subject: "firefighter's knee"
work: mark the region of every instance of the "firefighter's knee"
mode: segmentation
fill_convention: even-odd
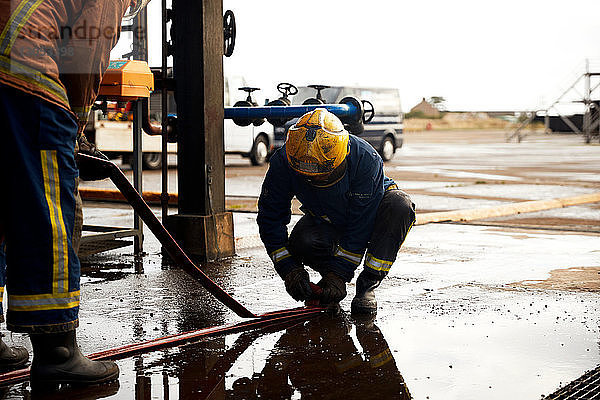
[[[393,220],[397,223],[404,225],[412,225],[415,221],[415,205],[407,194],[399,190],[395,192],[389,204],[388,211],[388,216],[389,220]]]

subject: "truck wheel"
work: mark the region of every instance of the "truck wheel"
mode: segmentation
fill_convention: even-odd
[[[384,161],[388,161],[392,159],[394,155],[395,151],[395,148],[393,140],[390,136],[386,136],[384,140],[381,145],[380,153],[383,160]]]
[[[142,158],[142,163],[143,169],[152,170],[157,170],[161,168],[162,164],[161,153],[155,152],[151,152],[153,153],[143,153]]]
[[[252,149],[250,153],[250,158],[252,165],[259,166],[257,165],[262,165],[267,161],[268,157],[268,144],[267,140],[263,135],[259,135],[255,140]]]

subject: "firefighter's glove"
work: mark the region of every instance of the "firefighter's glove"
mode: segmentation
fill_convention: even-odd
[[[297,267],[289,272],[284,278],[286,291],[297,301],[303,301],[308,300],[312,293],[308,272],[302,267]]]
[[[86,159],[76,156],[76,159],[79,170],[80,179],[87,181],[101,180],[110,176],[110,168],[93,160]],[[91,143],[90,144],[84,134],[77,139],[78,149],[77,154],[82,153],[106,160],[110,160],[102,152],[98,151],[95,145]]]
[[[346,287],[346,282],[339,276],[332,272],[328,272],[321,280],[318,285],[323,289],[320,299],[322,304],[338,303],[347,296]]]

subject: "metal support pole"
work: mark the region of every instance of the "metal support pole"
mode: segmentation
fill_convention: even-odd
[[[136,101],[134,107],[133,130],[133,153],[132,157],[133,177],[134,188],[141,193],[143,192],[142,181],[142,121],[141,119],[142,115],[141,102]],[[132,59],[137,60],[148,61],[147,31],[147,10],[143,9],[138,15],[134,21],[132,26],[133,40],[133,50]],[[139,215],[134,212],[134,229],[138,232],[134,239],[134,253],[139,256],[143,251],[143,224]]]
[[[166,221],[168,228],[187,252],[201,259],[212,260],[235,254],[232,214],[225,212],[225,178],[223,124],[224,109],[223,94],[223,13],[222,0],[199,0],[195,1],[177,0],[173,2],[175,99],[177,103],[178,123],[178,214],[169,216]]]
[[[584,97],[583,101],[584,105],[583,128],[583,131],[586,143],[590,143],[591,139],[591,87],[590,83],[591,77],[589,69],[589,60],[586,59],[586,67],[584,83]]]
[[[142,149],[141,106],[141,102],[137,101],[135,103],[133,125],[133,152],[132,157],[133,179],[133,186],[139,193],[143,193],[142,182]],[[134,237],[134,253],[137,255],[143,253],[143,224],[140,216],[134,210],[134,229],[138,232]]]
[[[166,82],[167,78],[167,64],[168,52],[167,29],[167,4],[166,0],[162,0],[161,4],[162,10],[161,26],[162,36],[161,76],[163,84],[161,91],[161,117],[162,128],[161,159],[162,163],[161,176],[161,199],[162,221],[166,221],[168,214],[168,202],[169,198],[168,191],[168,144],[167,137],[168,95]]]

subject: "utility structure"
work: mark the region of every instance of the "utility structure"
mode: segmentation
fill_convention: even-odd
[[[173,0],[172,10],[163,10],[163,61],[161,77],[157,86],[163,90],[163,109],[166,102],[166,90],[174,90],[178,115],[170,117],[163,111],[162,129],[163,139],[163,219],[167,228],[184,250],[190,255],[205,260],[212,260],[235,255],[233,213],[225,211],[225,174],[223,122],[224,118],[233,119],[236,124],[244,126],[255,120],[265,118],[271,123],[278,124],[299,116],[318,107],[323,107],[337,115],[352,133],[361,133],[365,124],[373,118],[375,111],[370,102],[349,96],[341,100],[339,104],[325,104],[321,99],[301,106],[292,106],[281,99],[261,108],[250,101],[237,103],[234,107],[224,108],[223,55],[231,56],[235,43],[235,21],[232,11],[223,14],[223,0],[201,0],[195,1]],[[165,140],[169,130],[176,131],[178,171],[178,214],[167,215],[166,170]],[[166,78],[166,54],[174,55],[173,78]],[[171,23],[172,45],[166,41],[166,23],[170,16]],[[293,85],[282,83],[286,88],[290,91]]]
[[[172,42],[175,98],[177,103],[178,117],[177,121],[178,143],[177,159],[178,165],[178,213],[166,217],[165,223],[182,247],[191,255],[210,260],[233,255],[235,251],[232,212],[225,212],[223,120],[224,109],[223,90],[223,9],[222,0],[201,0],[197,1],[173,0],[172,9]],[[167,114],[163,112],[163,128]]]
[[[141,121],[133,126],[138,129],[141,124],[145,132],[151,135],[162,135],[162,190],[161,199],[163,222],[185,252],[202,261],[209,261],[235,255],[233,215],[225,210],[225,176],[223,120],[227,118],[242,126],[264,119],[275,125],[283,125],[286,121],[318,108],[325,108],[339,117],[350,133],[360,134],[376,112],[370,102],[350,96],[343,98],[339,104],[326,104],[321,98],[307,99],[302,106],[291,106],[287,95],[298,89],[290,83],[281,83],[283,97],[262,107],[254,103],[249,95],[247,101],[239,101],[232,107],[224,108],[223,55],[231,57],[235,44],[235,18],[231,11],[223,12],[222,0],[201,0],[193,2],[173,0],[172,9],[167,9],[166,0],[162,0],[162,67],[152,69],[154,88],[162,90],[162,126],[154,125],[149,119],[147,98],[136,103]],[[166,149],[168,141],[177,141],[178,181],[178,214],[168,215],[168,178]],[[178,114],[167,115],[167,91],[174,91]],[[167,73],[167,56],[174,56],[172,74]],[[171,22],[171,43],[167,37],[167,22]],[[141,156],[138,145],[134,160],[139,165]],[[251,92],[254,88],[244,88]]]
[[[600,72],[590,70],[590,62],[586,59],[584,72],[578,75],[574,82],[565,90],[548,107],[528,113],[527,118],[520,123],[514,131],[507,135],[507,142],[516,139],[519,143],[527,134],[526,129],[537,116],[544,116],[544,130],[546,134],[556,130],[551,129],[552,120],[562,121],[566,130],[583,135],[586,144],[595,141],[600,141],[600,98],[598,94],[600,86]],[[567,108],[571,112],[566,112]]]

